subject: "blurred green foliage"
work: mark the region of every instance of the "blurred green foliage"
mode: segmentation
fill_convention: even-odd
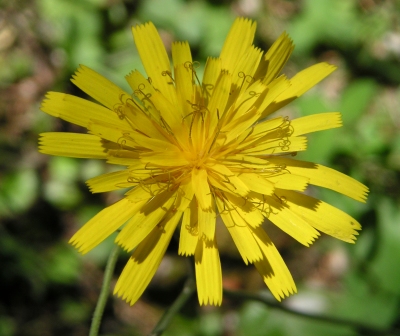
[[[371,193],[367,204],[360,204],[326,190],[309,190],[319,197],[356,217],[364,227],[356,245],[351,246],[323,237],[308,251],[277,233],[277,243],[294,275],[300,293],[284,301],[285,306],[291,309],[350,320],[360,327],[317,321],[275,310],[257,302],[240,303],[231,298],[225,300],[221,308],[199,307],[195,297],[174,321],[165,335],[209,336],[226,335],[267,336],[306,335],[374,335],[379,328],[391,335],[399,334],[400,317],[400,131],[400,5],[398,1],[350,0],[295,1],[283,0],[252,1],[182,0],[93,0],[71,1],[63,0],[1,1],[0,6],[0,253],[2,290],[0,308],[0,336],[86,335],[101,283],[102,270],[113,241],[111,237],[83,258],[67,242],[69,237],[87,220],[119,196],[113,195],[91,195],[84,184],[86,180],[107,170],[102,162],[43,156],[37,153],[37,134],[44,131],[81,131],[75,127],[39,112],[39,105],[46,91],[55,90],[84,96],[67,81],[80,63],[91,67],[126,89],[124,76],[133,69],[143,70],[131,36],[130,25],[151,20],[158,27],[165,41],[189,40],[195,60],[203,64],[207,56],[217,56],[230,26],[235,16],[246,15],[258,21],[257,43],[265,49],[286,29],[297,46],[287,68],[290,75],[319,60],[337,64],[340,69],[329,78],[281,112],[292,117],[328,111],[342,111],[344,127],[309,136],[309,149],[299,158],[328,165],[358,179],[370,187]],[[183,261],[176,256],[176,243],[171,243],[171,256],[139,303],[131,307],[114,297],[107,306],[102,328],[103,335],[141,335],[150,331],[164,309],[179,294],[184,277],[172,266]],[[252,292],[265,291],[264,287],[229,249],[221,247],[225,286],[234,289],[243,288]],[[116,277],[129,256],[121,253]]]

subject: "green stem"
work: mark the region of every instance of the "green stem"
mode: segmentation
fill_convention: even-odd
[[[165,312],[153,330],[148,336],[158,336],[162,334],[167,328],[170,324],[173,318],[181,309],[184,305],[189,299],[195,291],[196,287],[195,281],[192,273],[186,281],[182,291],[175,301],[173,303]]]
[[[103,282],[100,294],[97,303],[94,313],[90,329],[89,336],[96,336],[98,335],[101,322],[106,303],[109,295],[110,284],[115,266],[118,258],[119,250],[119,246],[115,245],[109,256],[105,270]]]

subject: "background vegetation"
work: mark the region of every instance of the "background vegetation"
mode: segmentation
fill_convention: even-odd
[[[68,80],[80,63],[91,67],[125,88],[124,75],[141,66],[131,35],[130,26],[150,20],[158,27],[167,46],[174,40],[188,40],[193,48],[194,59],[204,64],[206,56],[217,56],[227,32],[235,16],[246,16],[258,20],[257,45],[266,50],[284,29],[290,34],[297,46],[284,72],[290,76],[317,61],[327,61],[340,67],[334,74],[280,113],[293,117],[327,111],[343,112],[344,127],[309,136],[309,149],[301,158],[328,165],[358,179],[370,187],[371,193],[366,205],[325,190],[315,190],[319,197],[356,217],[364,226],[356,245],[347,245],[324,235],[310,248],[305,248],[270,225],[268,229],[292,272],[300,293],[284,301],[284,307],[291,310],[354,321],[350,324],[323,321],[287,313],[252,300],[240,300],[225,296],[222,307],[199,307],[195,296],[164,334],[195,336],[238,335],[254,336],[317,335],[400,335],[400,131],[400,1],[371,0],[242,0],[238,1],[130,0],[0,0],[0,299],[0,336],[87,335],[92,313],[99,293],[104,266],[112,244],[111,238],[83,257],[67,244],[69,237],[95,213],[118,198],[118,194],[90,195],[83,181],[107,170],[103,162],[44,156],[37,152],[38,133],[46,131],[78,131],[76,127],[46,115],[39,110],[40,103],[48,89],[83,96]],[[132,307],[114,296],[107,304],[101,335],[142,335],[149,332],[180,291],[187,275],[187,265],[182,257],[177,256],[177,242],[172,242],[167,254],[150,286],[138,303]],[[269,295],[254,267],[244,265],[227,233],[218,229],[225,288]],[[129,256],[121,251],[115,274],[116,279]]]

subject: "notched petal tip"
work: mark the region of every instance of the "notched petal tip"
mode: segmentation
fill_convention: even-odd
[[[41,103],[40,108],[42,111],[56,117],[60,116],[59,115],[53,112],[54,113],[50,113],[46,110],[48,110],[49,105],[51,105],[52,100],[58,99],[57,98],[57,96],[64,96],[65,94],[50,91],[46,93]]]
[[[301,242],[304,246],[309,247],[311,247],[321,235],[320,232],[316,231],[315,235],[310,237],[310,239],[309,240],[305,242]]]
[[[141,23],[137,24],[131,27],[133,31],[134,30],[137,31],[151,27],[155,29],[156,29],[154,25],[151,21],[147,21],[149,22]]]
[[[69,241],[68,243],[74,247],[79,253],[83,255],[87,253],[90,249],[86,248],[88,247],[85,248],[85,242],[81,242],[83,241],[77,239],[74,234]]]
[[[212,305],[213,306],[221,306],[222,302],[222,297],[217,299],[218,298],[207,297],[205,298],[199,299],[199,302],[200,306]]]
[[[77,68],[72,76],[71,81],[74,82],[78,76],[79,76],[85,71],[89,69],[88,67],[81,64],[79,64],[78,68]]]
[[[367,186],[363,185],[362,186],[359,197],[357,200],[362,203],[366,203],[367,201],[368,196],[370,192],[369,188]]]
[[[114,243],[121,247],[124,251],[128,253],[132,251],[133,248],[129,245],[128,244],[125,239],[122,239],[119,235],[115,238]]]

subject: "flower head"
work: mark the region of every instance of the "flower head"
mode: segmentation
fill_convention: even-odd
[[[47,154],[83,158],[103,159],[112,164],[126,166],[122,170],[98,176],[86,182],[93,193],[130,188],[121,200],[101,211],[78,231],[69,241],[81,252],[87,253],[111,234],[122,227],[115,241],[128,252],[134,250],[115,287],[115,293],[131,304],[137,301],[155,273],[176,228],[180,222],[179,255],[194,256],[199,303],[220,305],[222,300],[222,276],[215,229],[217,217],[220,216],[246,264],[254,264],[272,293],[279,300],[297,291],[289,271],[276,248],[261,225],[266,218],[302,244],[308,246],[323,232],[346,242],[353,242],[361,226],[355,219],[324,202],[302,193],[309,184],[331,189],[362,202],[366,200],[367,188],[350,177],[318,164],[295,160],[292,154],[306,149],[306,134],[342,126],[340,114],[336,112],[324,113],[290,120],[284,117],[266,118],[272,113],[301,95],[331,73],[336,68],[326,63],[319,63],[300,72],[291,79],[279,74],[293,50],[292,40],[284,32],[265,54],[253,45],[256,23],[239,17],[234,23],[218,58],[207,58],[202,81],[199,77],[187,42],[175,42],[172,46],[172,66],[160,37],[152,22],[133,27],[133,37],[148,77],[135,70],[125,77],[132,91],[124,91],[91,69],[81,65],[71,81],[100,104],[66,94],[49,92],[42,105],[42,111],[86,128],[89,134],[63,133],[43,133],[40,139],[40,151]]]

